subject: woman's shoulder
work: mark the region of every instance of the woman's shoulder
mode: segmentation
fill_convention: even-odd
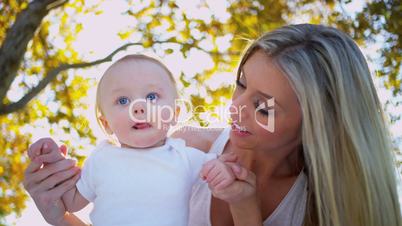
[[[223,130],[223,128],[212,128],[214,129],[209,128],[197,127],[189,126],[185,126],[176,130],[171,136],[173,138],[180,138],[184,140],[185,140],[187,146],[188,146],[199,149],[205,152],[208,152],[210,148],[213,143],[218,137]]]

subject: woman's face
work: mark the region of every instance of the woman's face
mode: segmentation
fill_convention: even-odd
[[[301,112],[297,97],[287,78],[264,52],[258,50],[248,59],[242,68],[232,100],[231,115],[233,122],[230,138],[232,143],[239,148],[250,149],[272,154],[278,153],[287,154],[298,148],[301,143],[301,127],[302,119]]]

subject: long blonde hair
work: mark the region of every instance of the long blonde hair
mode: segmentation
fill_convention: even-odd
[[[336,29],[319,25],[301,24],[283,27],[263,35],[248,48],[240,64],[240,69],[250,56],[258,50],[262,50],[275,62],[288,78],[297,95],[302,110],[302,141],[304,158],[308,179],[308,197],[305,225],[335,226],[401,226],[402,222],[396,187],[395,164],[392,153],[391,140],[385,121],[386,121],[365,59],[359,48],[351,38]]]

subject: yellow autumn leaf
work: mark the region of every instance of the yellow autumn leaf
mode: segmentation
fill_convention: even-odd
[[[132,31],[127,31],[123,32],[119,32],[118,35],[120,38],[120,39],[124,40],[130,37],[130,35],[134,32]]]

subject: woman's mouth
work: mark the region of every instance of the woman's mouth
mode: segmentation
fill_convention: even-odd
[[[232,127],[231,125],[232,130],[236,135],[244,137],[245,136],[251,135],[251,133],[250,132],[246,130],[246,128],[241,126],[236,123],[232,123]]]
[[[151,124],[147,123],[135,123],[132,127],[133,129],[138,130],[146,129],[151,127]]]

